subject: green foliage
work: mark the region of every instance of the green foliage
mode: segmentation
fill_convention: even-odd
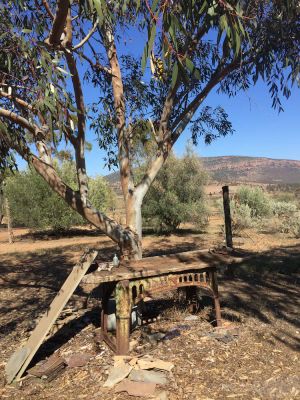
[[[253,217],[252,216],[252,211],[248,204],[239,204],[234,201],[234,200],[230,202],[232,203],[231,204],[232,227],[232,228],[235,233],[241,232],[242,230],[253,227],[255,223],[255,221]]]
[[[81,216],[67,205],[63,199],[59,197],[35,171],[29,168],[25,171],[17,172],[5,179],[5,194],[8,198],[10,205],[13,224],[16,226],[23,226],[35,229],[40,229],[51,228],[55,230],[67,229],[74,225],[84,224],[85,222]],[[103,178],[97,177],[90,180],[90,188],[91,186],[90,198],[100,209],[105,211],[114,204],[114,197]],[[57,168],[61,177],[72,189],[76,190],[76,174],[74,164],[66,160]]]
[[[290,234],[298,239],[300,236],[300,211],[297,206],[294,202],[284,201],[274,201],[272,205],[272,209],[274,214],[275,220],[274,224],[277,229],[276,230],[283,233]]]
[[[282,217],[288,217],[292,215],[297,212],[297,207],[295,203],[290,202],[286,201],[274,201],[272,205],[272,210],[275,216]]]
[[[300,238],[300,212],[298,209],[298,211],[287,217],[283,219],[281,226],[281,231],[284,233],[288,233],[293,235],[294,237],[299,238]]]
[[[203,187],[207,180],[207,174],[203,171],[200,159],[189,151],[181,160],[172,155],[163,168],[146,196],[144,204],[142,209],[144,218],[158,231],[162,231],[171,232],[176,230],[180,224],[189,222],[194,224],[199,228],[203,227],[207,222],[208,213],[204,201],[204,196]]]
[[[113,211],[116,206],[116,196],[114,192],[110,188],[107,182],[104,178],[100,176],[95,176],[97,177],[89,179],[89,199],[92,205],[97,209],[103,211]]]
[[[24,226],[30,228],[36,228],[40,229],[51,228],[57,230],[69,227],[83,222],[80,216],[69,208],[63,200],[56,195],[37,173],[31,170],[14,174],[6,180],[5,192],[10,204],[13,226]]]
[[[231,211],[234,231],[239,232],[245,228],[262,227],[272,233],[280,232],[290,234],[296,237],[300,237],[300,212],[295,202],[272,200],[261,188],[253,188],[244,186],[238,189],[237,193],[231,201]]]
[[[262,218],[270,216],[272,213],[272,205],[270,199],[266,193],[262,189],[258,187],[250,188],[252,187],[242,186],[237,192],[235,198],[237,203],[241,205],[246,205],[250,208],[251,212],[251,218]]]

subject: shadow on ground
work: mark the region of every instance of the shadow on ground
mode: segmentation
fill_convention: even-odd
[[[74,266],[74,262],[71,261],[70,253],[66,256],[66,247],[61,249],[57,248],[46,251],[34,253],[21,253],[17,255],[17,264],[15,261],[16,255],[1,256],[0,273],[1,297],[0,316],[0,337],[7,335],[14,331],[19,333],[21,328],[24,333],[31,330],[35,319],[40,317],[46,310],[68,276]],[[106,247],[101,253],[102,260],[111,260],[115,250],[115,246]],[[75,292],[76,296],[86,297],[87,295],[79,286]],[[73,250],[69,246],[68,251]],[[77,253],[80,248],[76,247]]]
[[[300,302],[299,284],[300,280],[300,244],[298,245],[282,248],[275,248],[263,253],[248,253],[246,260],[236,265],[221,277],[220,281],[222,285],[222,306],[226,309],[225,318],[232,319],[236,312],[245,316],[250,316],[265,324],[272,324],[276,319],[278,328],[273,331],[273,339],[278,341],[295,350],[300,350],[300,338],[299,334],[300,322],[299,316]]]
[[[276,248],[260,254],[248,253],[246,260],[236,265],[234,269],[230,271],[231,275],[221,274],[220,285],[224,318],[231,320],[239,320],[240,316],[251,317],[264,324],[273,324],[274,320],[280,320],[281,324],[273,331],[273,340],[280,342],[292,349],[299,349],[300,342],[295,331],[300,328],[299,319],[299,298],[300,244],[295,246],[283,248]],[[1,281],[0,336],[3,344],[14,341],[14,348],[19,347],[19,342],[28,336],[34,325],[34,321],[43,314],[62,285],[74,264],[70,262],[70,257],[65,255],[65,248],[52,250],[43,254],[19,254],[17,265],[11,256],[1,257],[0,273]],[[43,355],[50,353],[86,326],[87,321],[97,324],[98,311],[88,310],[85,316],[81,316],[76,325],[72,322],[43,345],[42,350]],[[167,238],[160,238],[160,249],[144,251],[146,256],[194,250],[196,246],[195,242],[180,244],[172,247]],[[116,247],[112,246],[102,250],[102,259],[111,260]],[[83,298],[87,296],[79,287],[75,293],[76,296]],[[37,356],[41,356],[40,351]]]

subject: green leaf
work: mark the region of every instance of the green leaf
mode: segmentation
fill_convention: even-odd
[[[44,103],[48,108],[51,112],[51,113],[55,113],[55,108],[53,104],[46,98],[44,99]]]
[[[70,75],[69,72],[60,67],[56,67],[56,69],[63,73],[67,75]]]
[[[24,33],[32,33],[32,31],[33,30],[29,29],[24,28],[24,30],[23,28],[21,32]]]
[[[179,68],[178,67],[178,62],[176,62],[173,68],[172,74],[171,87],[174,88],[176,84],[177,81]]]
[[[186,66],[188,69],[193,75],[196,79],[200,80],[201,76],[199,69],[197,69],[192,61],[188,58],[186,58],[185,61]]]
[[[194,63],[188,58],[186,58],[185,61],[186,66],[191,73],[193,73],[195,68]]]
[[[0,130],[5,133],[7,132],[7,127],[2,121],[1,119],[0,122]]]
[[[104,20],[108,13],[108,10],[105,1],[101,0],[92,0],[92,2],[95,8],[99,18],[99,24],[100,26],[103,24]]]
[[[239,34],[237,30],[234,31],[235,51],[235,57],[237,57],[240,51],[241,47],[241,39]]]
[[[215,8],[216,7],[212,6],[208,8],[207,13],[209,15],[213,17],[215,14]]]
[[[144,48],[141,64],[142,68],[142,72],[144,72],[148,58],[149,58],[153,45],[155,39],[156,31],[156,24],[153,24],[150,31],[148,35],[148,40]]]
[[[151,11],[154,12],[159,2],[159,0],[154,0],[151,7]]]
[[[138,11],[140,7],[141,1],[142,0],[137,0],[136,3],[136,11]]]

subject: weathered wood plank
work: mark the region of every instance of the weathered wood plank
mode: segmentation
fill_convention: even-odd
[[[14,353],[8,362],[5,369],[7,381],[9,383],[13,381],[15,377],[19,379],[23,374],[45,338],[54,323],[78,285],[99,252],[95,250],[88,250],[82,257],[79,263],[75,266],[58,293],[52,302],[50,306],[31,334],[26,345]],[[21,355],[19,358],[17,354]]]

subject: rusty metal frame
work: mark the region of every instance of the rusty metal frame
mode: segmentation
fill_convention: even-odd
[[[193,269],[186,271],[172,272],[145,278],[134,278],[117,282],[104,284],[105,288],[104,294],[102,300],[101,327],[103,339],[116,354],[125,355],[129,353],[129,342],[131,326],[131,312],[132,306],[136,304],[145,297],[156,293],[170,291],[182,287],[201,287],[214,301],[217,326],[221,326],[221,312],[218,291],[218,287],[215,267],[209,267],[204,269]],[[116,302],[116,335],[114,336],[107,331],[107,302],[114,291]]]

